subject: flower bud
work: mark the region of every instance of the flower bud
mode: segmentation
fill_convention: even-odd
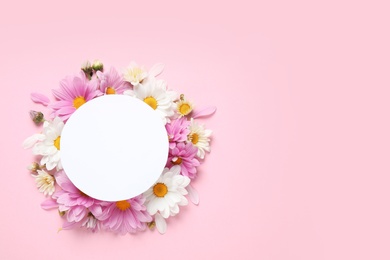
[[[81,69],[84,71],[90,69],[92,68],[90,67],[92,67],[90,62],[88,60],[86,61],[83,63],[82,62]]]
[[[38,170],[42,170],[41,169],[40,165],[36,162],[34,162],[26,168],[28,169],[28,170],[33,173],[37,173]]]
[[[36,111],[31,110],[30,113],[30,117],[33,121],[34,123],[39,124],[45,121],[44,116],[42,112]]]
[[[98,71],[103,71],[103,63],[101,61],[97,60],[96,59],[92,65],[93,70]]]
[[[149,228],[149,229],[153,230],[151,229],[154,229],[155,225],[156,227],[155,221],[151,221],[153,222],[148,222],[147,225]]]
[[[85,74],[88,79],[92,79],[91,78],[93,74],[93,69],[89,61],[86,61],[82,64],[81,69]]]

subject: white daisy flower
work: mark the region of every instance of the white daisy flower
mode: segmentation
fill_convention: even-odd
[[[41,165],[46,165],[46,170],[53,170],[56,166],[57,170],[63,169],[60,160],[60,138],[61,134],[64,124],[60,118],[56,117],[52,122],[45,121],[43,127],[43,132],[40,134],[36,134],[28,138],[24,141],[23,145],[25,149],[33,147],[32,154],[43,156],[40,162]]]
[[[42,192],[46,197],[46,195],[50,195],[50,196],[54,193],[55,189],[54,183],[55,185],[55,180],[53,176],[42,170],[38,170],[37,173],[37,175],[32,175],[35,179],[37,187],[41,193]]]
[[[212,131],[208,129],[204,129],[204,126],[197,123],[191,117],[191,123],[189,127],[190,132],[188,136],[188,141],[192,142],[192,144],[198,148],[197,156],[201,159],[204,159],[205,153],[206,151],[210,153],[210,147],[209,143],[210,141],[210,137],[212,133]]]
[[[184,195],[188,194],[186,188],[189,184],[190,180],[188,177],[180,175],[180,166],[173,166],[171,169],[165,168],[162,174],[155,184],[148,190],[144,194],[146,201],[146,206],[148,213],[155,216],[156,225],[160,233],[164,233],[166,228],[165,219],[170,216],[174,216],[179,213],[179,206],[184,206],[188,204],[188,201]]]
[[[174,101],[177,95],[174,91],[168,91],[165,82],[161,80],[149,80],[144,84],[133,88],[135,89],[126,91],[125,90],[123,94],[132,96],[144,101],[147,104],[159,114],[162,119],[164,124],[171,121],[169,118],[173,116],[176,108],[176,105]]]

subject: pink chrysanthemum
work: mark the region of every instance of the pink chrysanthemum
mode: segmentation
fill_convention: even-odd
[[[187,140],[187,137],[190,132],[189,128],[190,122],[185,117],[181,117],[181,118],[174,120],[169,123],[168,122],[165,126],[168,134],[169,140],[169,148],[172,149],[175,147],[178,142],[183,142]]]
[[[103,226],[108,229],[119,233],[124,236],[127,233],[134,233],[139,230],[144,230],[146,227],[146,223],[152,221],[152,217],[150,215],[146,210],[146,206],[144,204],[145,200],[142,195],[136,197],[128,200],[119,201],[115,202],[102,202],[103,210],[102,214],[96,217],[102,221]]]
[[[61,190],[57,191],[53,194],[53,198],[55,199],[59,206],[59,211],[66,212],[66,218],[69,223],[85,221],[91,212],[94,216],[101,215],[102,211],[99,201],[90,197],[82,192],[76,188],[66,175],[64,171],[60,171],[56,173],[55,178],[57,183],[61,188]]]
[[[200,165],[200,163],[195,157],[199,148],[195,147],[192,143],[183,144],[185,143],[177,143],[176,147],[172,149],[170,149],[169,154],[167,165],[169,167],[173,166],[174,165],[179,165],[181,169],[180,173],[184,176],[186,176],[190,178],[190,179],[194,179],[196,176],[196,171],[197,173],[196,167]]]
[[[58,90],[53,89],[53,95],[59,100],[51,105],[50,106],[53,110],[53,115],[60,117],[65,122],[71,115],[77,109],[85,103],[97,96],[99,94],[99,90],[97,90],[97,84],[95,80],[88,80],[82,72],[79,77],[68,76],[60,82],[60,89]]]
[[[129,84],[124,81],[123,79],[114,68],[111,68],[109,72],[105,72],[97,71],[96,73],[99,83],[99,88],[103,95],[104,94],[122,94],[125,90],[129,89]]]

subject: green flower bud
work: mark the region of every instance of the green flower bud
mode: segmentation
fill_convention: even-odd
[[[92,65],[93,70],[98,71],[103,71],[103,63],[101,61],[97,60],[96,59]]]

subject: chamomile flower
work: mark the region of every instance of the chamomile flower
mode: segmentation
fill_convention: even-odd
[[[177,103],[177,112],[180,118],[181,117],[186,116],[192,112],[193,108],[193,104],[186,99],[185,99],[184,95],[180,95],[180,98],[178,102]]]
[[[43,170],[37,170],[37,174],[35,175],[36,174],[31,175],[35,178],[35,180],[37,187],[41,193],[42,192],[46,197],[46,195],[50,195],[50,196],[54,193],[55,189],[55,181],[54,177]]]
[[[150,80],[144,85],[136,87],[132,90],[123,91],[125,95],[129,95],[137,98],[143,101],[159,114],[163,121],[164,125],[171,120],[168,118],[174,115],[175,106],[174,99],[175,95],[172,91],[168,91],[164,82],[157,80]]]
[[[148,212],[152,215],[159,214],[165,219],[170,216],[174,216],[179,213],[179,206],[184,206],[188,204],[188,201],[184,195],[188,194],[186,188],[189,184],[190,180],[188,177],[180,175],[180,166],[175,165],[171,169],[165,168],[162,174],[155,184],[144,193],[146,200],[146,208]]]
[[[204,159],[205,153],[206,151],[210,153],[210,137],[212,133],[212,131],[208,129],[205,129],[203,125],[200,125],[193,120],[193,118],[191,118],[191,123],[189,127],[190,132],[188,136],[188,141],[198,148],[197,155],[200,159]]]
[[[41,155],[42,157],[40,164],[45,165],[47,170],[53,170],[56,166],[57,170],[63,169],[60,160],[60,144],[61,134],[64,124],[62,120],[57,116],[52,122],[45,121],[43,127],[43,132],[40,134],[36,134],[28,138],[24,141],[23,145],[25,149],[33,147],[32,151],[34,155]]]

